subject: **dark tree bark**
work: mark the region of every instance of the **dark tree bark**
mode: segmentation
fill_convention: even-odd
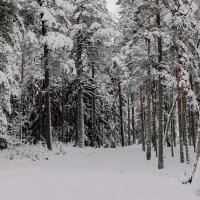
[[[130,99],[128,96],[128,146],[132,145],[131,144],[131,126],[130,113]]]
[[[140,101],[141,115],[141,129],[142,127],[141,131],[142,131],[141,135],[142,143],[142,148],[144,152],[146,150],[145,143],[145,136],[144,121],[144,111],[143,98],[144,100],[143,93],[143,88],[141,85],[140,90]]]
[[[121,82],[119,77],[118,79],[118,87],[119,99],[119,103],[120,117],[120,126],[121,130],[120,128],[121,134],[121,144],[123,148],[125,144],[124,140],[124,136],[123,121],[123,102],[122,97]]]
[[[182,91],[180,85],[179,87],[180,75],[180,67],[177,67],[177,82],[178,98],[178,114],[179,130],[179,135],[180,151],[180,162],[183,163],[184,163],[184,158],[183,143],[183,130],[182,126],[183,128],[182,121],[183,123],[182,118]]]
[[[189,154],[188,139],[187,125],[186,114],[185,115],[187,107],[186,106],[186,100],[184,91],[183,90],[182,101],[182,120],[183,128],[182,126],[183,130],[183,136],[185,149],[186,161],[188,165],[190,161]]]
[[[163,140],[163,91],[162,78],[160,74],[159,76],[158,84],[158,88],[159,106],[159,122],[158,139],[158,169],[162,169],[164,168],[164,164],[163,145],[164,147]],[[161,73],[162,69],[162,40],[161,36],[159,37],[158,38],[158,69]],[[160,13],[159,11],[157,14],[157,24],[160,29],[161,24],[161,20]],[[160,0],[156,0],[156,3],[159,7],[160,5]]]
[[[151,151],[152,135],[152,130],[151,132],[152,128],[151,111],[151,76],[150,78],[151,74],[151,69],[149,64],[147,72],[148,76],[147,87],[147,123],[146,140],[147,149],[146,154],[147,160],[150,160],[151,158]],[[147,39],[148,51],[148,56],[150,60],[150,41],[151,40]]]
[[[157,136],[156,121],[156,112],[157,114],[156,105],[156,84],[154,81],[154,84],[152,92],[152,116],[153,114],[152,119],[153,129],[152,138],[154,150],[156,153],[156,157],[158,156],[157,153]]]
[[[50,97],[50,81],[49,64],[49,51],[48,46],[46,43],[43,48],[44,53],[43,56],[44,63],[45,79],[45,88],[44,86],[45,94],[45,111],[46,115],[45,120],[46,134],[46,138],[47,148],[50,150],[52,150],[52,141],[51,124],[51,114]],[[46,36],[48,31],[47,28],[47,26],[45,20],[42,20],[42,36]],[[43,6],[43,2],[44,1],[40,0],[40,6]],[[43,18],[44,14],[45,13],[41,13],[41,19]]]
[[[174,123],[174,111],[172,111],[171,118],[171,152],[173,158],[174,156],[174,128],[175,130]],[[170,100],[170,104],[173,105],[173,100],[174,102],[173,98],[173,95],[171,95]]]
[[[94,147],[95,145],[96,129],[96,99],[95,92],[96,94],[95,85],[95,73],[94,64],[92,67],[92,75],[93,83],[92,98],[92,133],[91,142],[91,146]]]
[[[132,138],[133,136],[132,143],[135,144],[136,142],[136,138],[135,125],[135,121],[134,114],[135,116],[134,102],[134,98],[132,94],[131,96],[132,110],[131,108],[132,112],[131,110],[132,114],[131,112],[132,117],[131,117],[132,131]]]
[[[62,83],[62,91],[61,104],[62,108],[61,115],[61,134],[62,142],[64,143],[65,142],[65,138],[64,123],[64,110],[65,96],[65,81],[63,76]],[[63,73],[64,75],[64,72]]]
[[[196,141],[195,126],[195,114],[193,108],[193,106],[191,106],[190,111],[190,137],[191,137],[194,148],[194,153],[196,150]],[[189,78],[191,90],[194,91],[193,80],[193,78],[191,74],[190,75],[190,80]]]

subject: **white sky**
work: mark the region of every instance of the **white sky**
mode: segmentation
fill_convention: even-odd
[[[116,0],[107,0],[107,6],[109,10],[110,11],[115,14],[117,13],[117,6],[114,4],[118,1]]]

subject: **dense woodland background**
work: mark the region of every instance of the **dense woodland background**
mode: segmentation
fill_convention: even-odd
[[[146,151],[147,160],[151,159],[151,154],[155,153],[158,157],[158,169],[164,168],[164,148],[171,148],[171,153],[174,157],[174,148],[180,148],[180,162],[190,163],[190,146],[197,153],[196,159],[198,160],[200,152],[200,125],[199,121],[200,85],[200,13],[198,0],[119,0],[120,12],[117,20],[108,12],[105,0],[0,0],[0,117],[1,149],[26,144],[42,143],[52,150],[52,143],[59,141],[66,144],[70,142],[79,147],[87,146],[112,148],[136,144],[142,144],[141,150]]]

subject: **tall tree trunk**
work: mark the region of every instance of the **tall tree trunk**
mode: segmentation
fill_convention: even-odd
[[[65,82],[64,75],[64,71],[63,71],[62,86],[62,91],[61,104],[62,108],[61,115],[61,134],[62,142],[64,143],[65,142],[65,138],[64,123],[64,108],[65,94]]]
[[[91,146],[94,147],[95,145],[96,129],[96,99],[95,92],[96,94],[95,85],[95,73],[94,64],[92,67],[92,75],[93,83],[92,98],[92,133],[91,142]]]
[[[179,87],[180,75],[180,67],[177,67],[177,81],[178,97],[178,114],[179,130],[179,135],[180,151],[180,162],[183,163],[184,163],[184,154],[183,139],[183,130],[182,125],[183,127],[182,122],[183,122],[182,119],[182,91],[180,85]]]
[[[173,93],[170,98],[170,103],[172,106],[172,111],[170,119],[171,123],[171,129],[170,127],[171,131],[171,154],[173,158],[174,156],[174,142],[175,144],[174,139],[175,139],[174,134],[175,130],[174,117],[174,111],[173,106],[176,107],[176,106],[172,104],[174,104],[174,100]]]
[[[158,86],[159,105],[159,124],[158,141],[158,169],[163,169],[164,167],[164,158],[163,151],[164,153],[163,147],[164,149],[163,138],[163,90],[162,79],[161,75],[159,75]],[[162,49],[162,39],[160,35],[158,38],[158,69],[161,73],[162,69]],[[157,14],[157,24],[160,29],[161,24],[161,20],[160,13],[159,11]],[[159,8],[160,5],[160,0],[156,0],[156,4],[157,4]]]
[[[84,145],[84,108],[83,97],[81,81],[82,75],[81,57],[82,53],[81,47],[78,43],[77,52],[77,61],[76,61],[78,72],[78,79],[79,77],[78,84],[78,124],[77,122],[78,128],[77,126],[78,134],[78,144],[81,149]]]
[[[120,125],[121,131],[120,129],[121,133],[121,144],[123,148],[125,144],[124,140],[124,136],[123,121],[123,104],[122,97],[121,82],[119,77],[118,79],[118,85],[119,99],[119,103],[120,117]]]
[[[20,107],[21,113],[23,113],[24,107],[24,93],[23,89],[24,79],[24,75],[25,61],[25,57],[24,53],[22,53],[22,57],[21,70],[21,98]]]
[[[141,129],[142,127],[141,131],[142,131],[141,136],[142,148],[144,152],[146,150],[145,143],[145,135],[144,120],[144,111],[143,98],[144,100],[143,93],[143,88],[141,85],[140,90],[140,100],[141,114]]]
[[[148,68],[148,70],[147,74],[148,73],[147,90],[147,124],[146,141],[147,149],[146,154],[147,160],[150,160],[151,158],[151,145],[152,139],[151,141],[152,136],[151,129],[151,100],[151,73],[150,62]],[[147,39],[148,49],[148,56],[150,60],[150,41],[151,40]]]
[[[135,116],[134,102],[134,98],[132,93],[131,98],[132,111],[131,115],[132,115],[131,119],[132,129],[132,138],[133,136],[132,143],[135,144],[136,142],[136,138],[135,125],[135,121],[134,114]]]
[[[132,145],[131,144],[131,127],[130,114],[130,99],[128,96],[128,146]]]
[[[45,76],[46,78],[45,77],[46,81],[46,90],[47,88],[45,98],[46,118],[46,132],[47,148],[50,150],[52,150],[52,140],[51,125],[51,114],[50,99],[49,83],[49,78],[46,77],[49,77],[49,70],[46,70]]]
[[[182,120],[183,128],[183,132],[184,138],[183,136],[184,141],[186,160],[186,161],[188,165],[190,161],[189,154],[188,139],[187,125],[186,114],[185,116],[186,110],[186,100],[184,92],[183,91],[182,102]]]
[[[154,89],[153,91],[152,89],[152,111],[153,109],[152,116],[153,114],[152,118],[152,122],[153,128],[152,138],[154,149],[156,153],[156,157],[158,156],[157,153],[157,136],[156,121],[156,82],[154,86],[153,85]]]
[[[194,164],[194,168],[191,176],[187,182],[183,182],[186,183],[190,182],[191,184],[191,180],[192,181],[196,171],[198,163],[199,163],[200,151],[200,127],[199,129],[200,125],[200,120],[198,120],[198,126],[197,137],[196,152],[196,156]]]
[[[47,148],[50,150],[52,150],[52,141],[51,124],[51,115],[50,98],[50,82],[49,65],[49,50],[47,45],[45,43],[44,48],[44,61],[45,79],[45,110],[46,116],[45,120],[46,134],[46,138]],[[45,20],[42,20],[42,35],[45,36],[47,35],[47,26]],[[40,6],[43,6],[43,2],[44,1],[40,0]],[[45,13],[41,13],[41,19],[43,18],[44,14]]]
[[[80,84],[79,82],[78,98],[78,143],[79,147],[82,147],[80,148],[84,147],[84,131],[85,133],[84,128],[84,109],[83,96],[82,89]]]
[[[194,110],[193,111],[193,106],[191,106],[190,111],[190,130],[192,141],[194,148],[194,153],[196,149],[195,150],[196,146],[196,141],[195,126],[195,117],[194,119],[195,115]],[[191,90],[194,91],[193,80],[193,78],[191,74],[190,73],[190,77],[189,78]]]
[[[74,146],[77,147],[78,145],[79,136],[78,135],[78,119],[79,121],[78,116],[78,112],[79,114],[78,109],[78,95],[77,93],[75,98],[76,100],[75,116],[76,120],[75,121],[75,142]]]
[[[41,137],[45,138],[44,132],[45,134],[44,129],[43,123],[44,121],[44,112],[43,107],[44,101],[44,97],[42,93],[43,89],[43,81],[44,80],[40,81],[40,87],[38,95],[39,103],[39,112],[40,110],[39,119],[39,126],[38,135],[36,136],[38,139],[38,141]]]
[[[85,133],[84,126],[84,104],[83,99],[82,82],[83,71],[82,60],[82,44],[83,46],[81,39],[82,33],[81,35],[81,30],[79,30],[77,35],[76,44],[76,64],[75,62],[78,78],[78,103],[77,108],[78,106],[78,112],[77,116],[78,116],[77,122],[78,138],[78,144],[80,148],[84,147],[84,137]],[[80,19],[81,15],[79,15],[79,17],[77,19],[77,24],[80,24]]]
[[[22,139],[23,132],[23,128],[22,119],[24,112],[24,93],[23,89],[24,79],[24,73],[25,61],[25,57],[24,52],[22,52],[22,56],[21,69],[21,92],[20,107],[21,116],[20,129],[20,135]]]

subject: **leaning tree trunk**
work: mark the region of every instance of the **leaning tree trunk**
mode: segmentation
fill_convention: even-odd
[[[200,119],[198,122],[198,128],[197,137],[196,152],[196,159],[194,167],[194,173],[195,173],[199,159],[200,155]]]
[[[162,78],[160,74],[159,76],[158,84],[158,88],[159,106],[159,122],[158,139],[158,169],[163,169],[164,167],[164,156],[163,151],[164,153],[163,147],[164,149],[163,138],[163,91]],[[158,69],[160,73],[162,70],[161,61],[162,63],[162,39],[160,35],[158,38]],[[157,24],[159,28],[161,25],[161,21],[160,12],[158,12],[157,15]],[[159,6],[160,4],[160,0],[156,0],[156,4]]]
[[[193,182],[192,181],[194,176],[199,162],[200,152],[200,120],[198,120],[198,126],[197,137],[196,152],[196,159],[195,159],[193,171],[191,177],[185,182],[182,183],[184,184]]]

